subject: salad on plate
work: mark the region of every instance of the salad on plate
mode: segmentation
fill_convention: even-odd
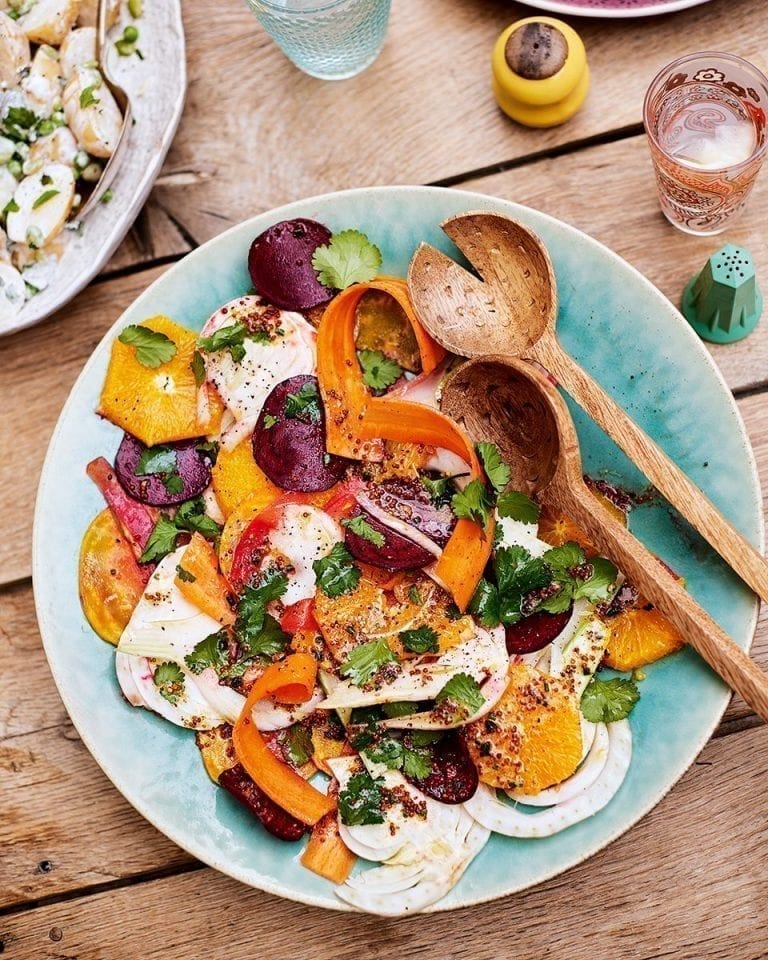
[[[197,334],[162,315],[125,327],[114,342],[97,412],[123,432],[115,455],[86,465],[108,504],[84,532],[78,572],[84,615],[100,638],[116,645],[115,670],[126,700],[194,733],[207,776],[254,815],[254,826],[300,848],[301,864],[330,881],[341,901],[371,913],[395,916],[428,908],[451,890],[494,832],[518,839],[550,836],[602,810],[620,789],[632,758],[631,718],[644,665],[682,647],[681,637],[567,517],[547,512],[510,484],[510,472],[493,443],[474,441],[439,409],[442,386],[461,359],[447,354],[417,321],[404,279],[379,275],[381,256],[373,241],[353,227],[334,233],[317,221],[300,218],[276,223],[253,240],[247,262],[253,289],[217,308]],[[625,519],[632,498],[597,480],[592,491]]]

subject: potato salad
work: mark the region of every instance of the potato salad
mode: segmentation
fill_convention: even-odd
[[[25,301],[49,285],[70,231],[81,229],[77,214],[94,189],[118,141],[122,126],[122,114],[96,62],[96,24],[98,0],[0,0],[0,322],[9,321],[20,311]],[[141,14],[141,0],[128,0],[124,10],[120,0],[110,0],[107,27],[113,27],[123,12],[130,20],[119,40],[108,39],[122,56],[141,56],[138,28],[134,22]],[[99,199],[108,203],[112,194],[106,190]]]

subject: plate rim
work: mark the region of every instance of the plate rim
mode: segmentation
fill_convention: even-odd
[[[659,0],[651,6],[636,8],[622,8],[588,7],[573,4],[568,0],[520,0],[521,3],[549,12],[560,13],[568,15],[606,19],[628,19],[669,14],[710,2],[712,0]]]
[[[739,409],[724,376],[707,349],[673,303],[635,267],[600,241],[564,220],[517,202],[478,192],[433,186],[405,185],[381,185],[334,191],[295,200],[247,218],[213,237],[174,263],[125,308],[109,327],[91,353],[71,388],[49,440],[36,494],[32,542],[32,585],[37,619],[44,651],[59,695],[80,738],[102,771],[121,795],[152,826],[191,856],[212,868],[248,886],[291,901],[341,912],[358,912],[342,901],[330,902],[311,893],[298,892],[263,874],[259,876],[258,886],[251,877],[192,848],[176,827],[160,826],[142,798],[128,796],[117,783],[110,764],[101,761],[85,723],[75,719],[77,704],[63,689],[54,667],[55,647],[51,639],[55,631],[43,607],[44,560],[43,527],[41,519],[49,485],[56,483],[48,464],[63,428],[64,420],[82,384],[88,377],[103,344],[112,340],[127,311],[141,306],[158,284],[189,260],[205,256],[208,248],[252,222],[265,217],[287,218],[296,207],[301,210],[312,204],[333,202],[336,198],[376,193],[437,194],[455,193],[467,198],[467,210],[474,202],[498,204],[503,208],[519,208],[532,211],[555,226],[574,232],[599,247],[603,255],[631,271],[639,282],[657,297],[675,314],[690,340],[691,348],[714,374],[723,390],[739,431],[752,483],[749,495],[761,504],[761,489],[755,454]],[[626,833],[659,804],[690,768],[716,729],[729,703],[731,692],[724,687],[721,694],[722,702],[691,747],[691,760],[635,816],[603,835],[563,866],[555,867],[532,883],[513,884],[498,891],[443,905],[442,900],[420,912],[426,914],[462,909],[500,899],[540,885],[586,861]],[[758,600],[753,596],[751,617],[747,625],[745,650],[749,651],[754,640],[759,610]],[[764,552],[766,527],[764,509],[758,509],[758,550]]]

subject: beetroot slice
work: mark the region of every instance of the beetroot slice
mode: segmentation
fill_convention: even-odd
[[[251,812],[262,824],[269,833],[281,840],[292,841],[300,839],[308,829],[305,825],[279,806],[258,787],[247,774],[242,766],[238,764],[232,768],[224,771],[220,774],[218,782],[225,789]]]
[[[357,507],[349,516],[363,516],[372,529],[384,537],[384,544],[379,547],[347,528],[345,532],[345,543],[349,551],[357,560],[391,572],[421,568],[435,560],[434,555],[424,548],[391,529],[361,508]]]
[[[140,440],[126,432],[118,450],[115,461],[115,472],[123,488],[134,498],[145,504],[156,506],[171,506],[200,495],[211,482],[211,454],[197,447],[206,441],[203,437],[159,445],[176,453],[176,473],[181,483],[181,488],[177,491],[178,480],[174,479],[174,471],[137,476],[136,471],[142,453],[148,449]]]
[[[467,801],[475,794],[478,784],[478,773],[464,740],[457,731],[449,731],[433,748],[432,770],[426,778],[416,778],[408,777],[409,781],[429,797],[447,804],[459,804]]]
[[[572,612],[571,606],[565,612],[554,614],[545,611],[541,611],[523,619],[516,623],[505,627],[505,635],[507,650],[510,656],[530,653],[542,649],[550,643],[562,632],[569,620]]]
[[[257,291],[271,303],[281,308],[291,310],[305,310],[329,301],[335,292],[320,283],[311,261],[316,247],[328,244],[332,235],[328,228],[314,220],[298,218],[276,223],[253,240],[248,257],[248,267],[251,279]]]
[[[254,457],[258,465],[273,483],[286,491],[309,492],[326,490],[342,479],[349,463],[345,459],[326,453],[325,415],[319,395],[317,378],[307,375],[298,375],[276,385],[267,398],[257,421],[252,438]],[[315,390],[318,399],[294,416],[286,416],[286,408],[290,397],[299,395],[302,388]]]

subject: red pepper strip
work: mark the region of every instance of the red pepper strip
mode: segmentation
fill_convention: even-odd
[[[104,457],[98,457],[89,463],[86,468],[87,475],[98,487],[119,524],[137,560],[141,557],[157,520],[157,511],[141,503],[128,495],[124,490],[117,479],[113,468]],[[139,568],[146,584],[155,565],[142,564]]]
[[[424,405],[388,397],[374,398],[364,385],[355,349],[354,330],[357,304],[367,289],[383,289],[392,294],[391,280],[355,285],[342,292],[327,307],[318,331],[318,378],[326,413],[327,448],[329,452],[361,460],[368,443],[375,439],[422,444],[450,450],[469,464],[472,478],[483,478],[482,470],[470,439],[455,422]],[[494,521],[490,518],[484,529],[470,520],[459,520],[434,572],[436,577],[452,595],[460,610],[465,610],[487,563],[492,548]]]
[[[253,723],[251,712],[254,704],[269,695],[282,702],[292,703],[305,702],[311,697],[315,684],[317,661],[308,653],[293,653],[283,661],[269,667],[253,685],[233,731],[233,744],[237,758],[253,781],[276,803],[301,822],[311,826],[336,807],[335,800],[323,794],[306,781],[292,768],[274,755]]]

